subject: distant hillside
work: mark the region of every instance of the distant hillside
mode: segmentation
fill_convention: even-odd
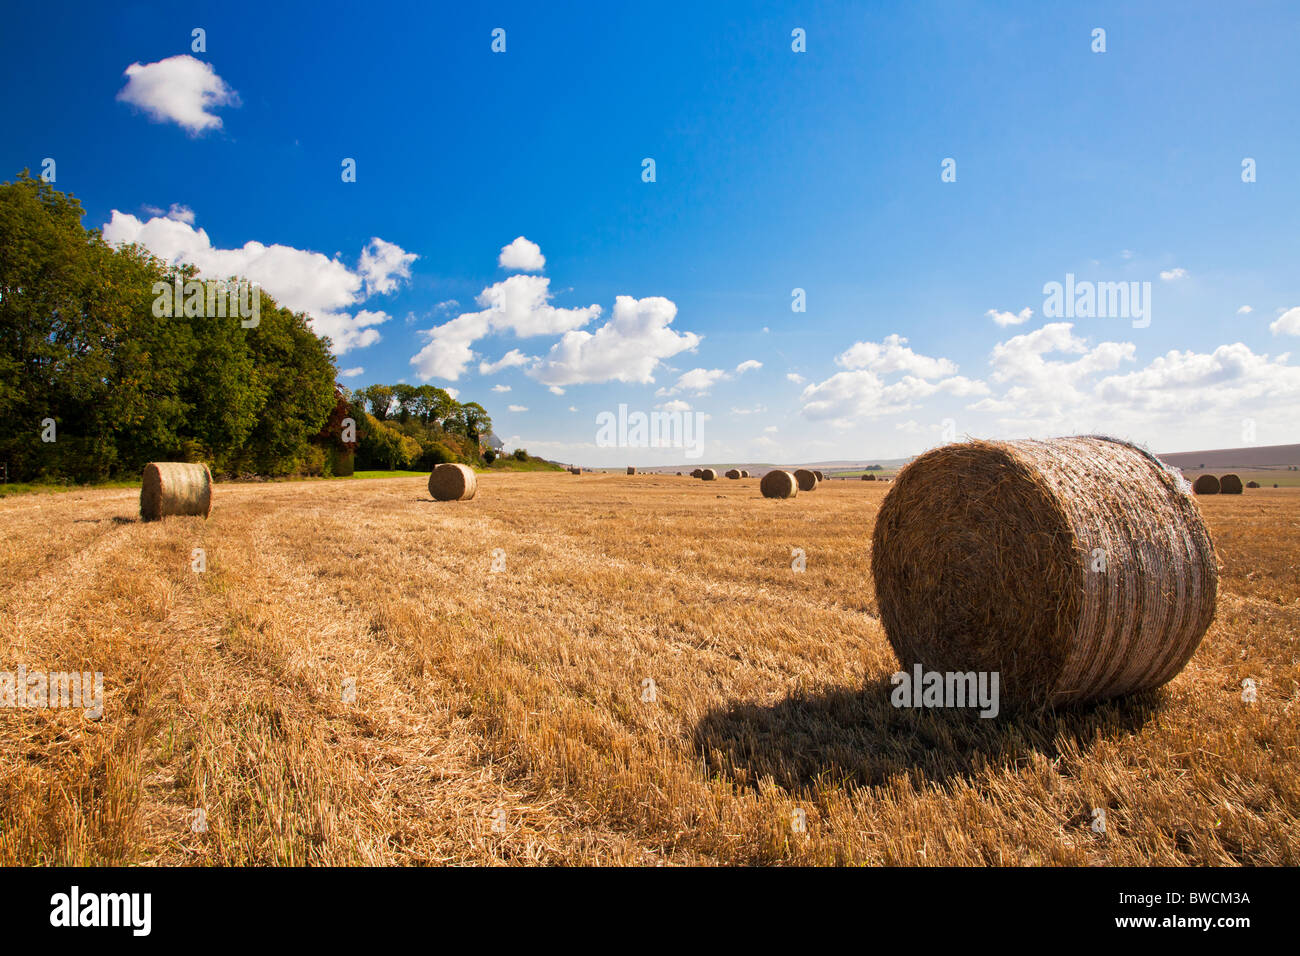
[[[1165,462],[1180,468],[1195,470],[1202,467],[1217,469],[1234,467],[1239,468],[1264,468],[1300,465],[1300,444],[1291,444],[1227,449],[1221,449],[1163,454],[1157,455]]]

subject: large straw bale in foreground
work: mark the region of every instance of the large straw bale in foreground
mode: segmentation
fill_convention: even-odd
[[[1074,437],[1049,441],[975,442],[945,445],[920,457],[900,472],[881,507],[873,539],[873,573],[882,623],[904,670],[999,672],[1003,702],[1061,704],[1102,699],[1158,687],[1173,678],[1190,659],[1215,614],[1218,573],[1213,545],[1198,508],[1178,474],[1138,447],[1103,437]]]
[[[760,482],[760,490],[764,497],[773,498],[788,498],[795,497],[799,490],[799,485],[794,475],[787,471],[775,470],[765,474]]]
[[[814,471],[806,469],[798,469],[793,473],[799,487],[799,491],[811,491],[816,489],[818,480]]]
[[[154,462],[147,464],[143,472],[140,502],[140,517],[146,521],[158,520],[166,516],[208,516],[210,512],[212,483],[211,473],[206,463]]]
[[[1219,480],[1221,494],[1243,494],[1243,484],[1239,476],[1235,474],[1225,474]]]
[[[442,501],[469,500],[475,496],[477,489],[476,475],[469,466],[457,463],[444,463],[435,466],[429,478],[428,487],[429,493],[435,500]]]

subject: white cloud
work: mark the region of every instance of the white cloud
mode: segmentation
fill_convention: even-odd
[[[1250,314],[1253,310],[1250,305],[1243,305],[1237,310],[1237,314]]]
[[[816,420],[830,420],[838,427],[846,427],[858,420],[877,418],[911,409],[919,401],[941,393],[956,396],[987,395],[989,387],[983,382],[956,375],[958,365],[945,358],[933,358],[916,353],[907,347],[905,338],[892,333],[880,343],[858,342],[836,358],[836,363],[850,370],[837,373],[823,382],[806,386],[801,396],[804,417]],[[898,381],[887,384],[883,376],[905,372]]]
[[[559,386],[551,385],[548,390],[553,394],[557,395],[557,396],[565,394],[565,389]]]
[[[754,370],[762,368],[763,363],[752,359],[741,362],[735,369],[736,374],[741,375],[750,370]]]
[[[485,289],[476,298],[481,311],[464,313],[444,324],[422,332],[430,342],[410,360],[424,380],[440,378],[456,381],[476,357],[472,347],[478,339],[495,332],[510,332],[520,337],[554,335],[581,327],[600,315],[601,309],[596,305],[575,309],[558,309],[550,305],[550,279],[542,276],[514,275]]]
[[[443,390],[453,399],[459,400],[460,391],[453,387],[445,387]]]
[[[517,405],[512,404],[508,406],[508,410],[515,413],[526,412],[529,410],[527,406]]]
[[[691,410],[691,406],[688,402],[678,399],[665,402],[655,407],[668,412],[682,412]]]
[[[142,110],[156,122],[176,122],[194,137],[205,130],[220,128],[223,120],[210,110],[223,106],[239,106],[239,96],[215,71],[211,65],[185,53],[148,64],[132,63],[124,72],[127,82],[116,98]]]
[[[1160,278],[1165,281],[1175,281],[1186,277],[1190,274],[1186,270],[1180,267],[1177,267],[1170,270],[1164,270],[1159,273]]]
[[[192,225],[194,224],[196,216],[193,210],[185,205],[177,203],[172,203],[166,215],[166,218]]]
[[[649,297],[638,300],[630,296],[618,296],[609,321],[593,333],[575,330],[567,332],[543,360],[528,373],[544,384],[555,385],[586,384],[613,381],[646,384],[654,381],[653,374],[660,362],[681,352],[696,348],[702,339],[692,332],[676,333],[670,327],[676,315],[676,305],[664,297]]]
[[[764,433],[774,434],[779,430],[778,426],[772,425],[764,428]]]
[[[797,385],[801,385],[805,383],[806,379],[802,376],[796,373],[787,373],[786,376],[787,380]]]
[[[362,251],[358,270],[366,284],[367,295],[388,294],[396,290],[402,279],[409,279],[411,275],[410,266],[419,257],[413,253],[407,253],[396,244],[374,237]]]
[[[113,209],[110,221],[102,227],[104,239],[112,244],[138,243],[166,262],[194,264],[204,277],[220,279],[237,276],[254,282],[271,294],[279,305],[308,315],[315,332],[330,337],[336,356],[381,340],[376,326],[390,319],[384,311],[360,311],[354,316],[347,311],[365,301],[369,294],[361,272],[349,269],[342,261],[314,252],[277,244],[267,246],[254,240],[237,249],[216,249],[205,231],[175,218],[155,217],[143,222],[134,216]],[[378,239],[372,239],[368,249],[392,246]],[[381,275],[372,257],[371,274],[376,279]]]
[[[502,248],[499,257],[499,267],[511,271],[535,272],[543,270],[545,264],[545,258],[541,253],[539,245],[528,240],[524,236],[520,236]]]
[[[499,384],[492,387],[492,391],[498,393],[507,393],[512,390],[511,386]]]
[[[1268,327],[1275,334],[1300,335],[1300,307],[1293,307],[1286,311]]]
[[[695,368],[681,375],[673,387],[660,390],[659,395],[669,395],[684,391],[690,391],[697,395],[706,395],[720,381],[730,379],[728,373],[721,369],[707,370],[703,368]]]
[[[932,358],[915,353],[906,344],[908,339],[892,333],[880,343],[866,341],[856,343],[836,358],[836,364],[849,369],[862,369],[881,374],[903,371],[924,379],[936,378],[954,374],[958,367],[946,358]]]
[[[569,411],[572,412],[577,412],[578,410],[576,406],[571,405],[570,407],[569,405]]]
[[[738,415],[761,414],[767,412],[767,407],[760,403],[750,408],[738,407],[732,407],[731,412]]]
[[[339,376],[345,378],[350,378],[359,376],[364,374],[364,367],[355,367],[340,371]]]
[[[1027,307],[1016,313],[1005,311],[999,311],[995,309],[990,309],[985,313],[986,317],[991,318],[998,326],[1003,327],[1022,324],[1028,321],[1033,316],[1033,310]]]
[[[481,362],[479,366],[479,374],[484,375],[493,374],[506,368],[524,366],[535,360],[516,349],[512,349],[494,363]]]

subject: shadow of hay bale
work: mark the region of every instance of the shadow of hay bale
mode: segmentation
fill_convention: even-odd
[[[902,773],[919,786],[974,778],[985,766],[1024,762],[1035,753],[1054,760],[1066,746],[1081,750],[1102,739],[1116,739],[1137,731],[1155,714],[1165,691],[1158,690],[1088,706],[979,717],[977,710],[899,709],[891,704],[892,685],[887,676],[859,688],[845,688],[814,696],[794,695],[772,705],[738,704],[708,712],[696,725],[692,740],[710,775],[724,776],[741,786],[755,788],[764,777],[788,791],[831,784],[882,785]]]

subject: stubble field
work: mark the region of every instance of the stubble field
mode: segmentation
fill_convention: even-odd
[[[435,504],[419,479],[217,485],[211,518],[139,523],[136,492],[119,489],[0,498],[0,670],[103,671],[106,700],[100,721],[70,709],[0,709],[0,864],[1073,864],[1300,864],[1300,571],[1300,488],[1201,499],[1223,566],[1217,619],[1188,668],[1161,692],[1094,708],[1015,718],[894,709],[887,677],[898,668],[877,617],[869,570],[872,523],[889,484],[834,481],[788,502],[761,499],[757,479],[706,483],[677,476],[482,475],[475,501]],[[207,571],[192,571],[195,547],[205,549]],[[1245,678],[1256,681],[1257,701],[1242,701]],[[806,553],[807,571],[792,570],[794,548]],[[1105,810],[1105,834],[1093,830],[1096,808]]]

